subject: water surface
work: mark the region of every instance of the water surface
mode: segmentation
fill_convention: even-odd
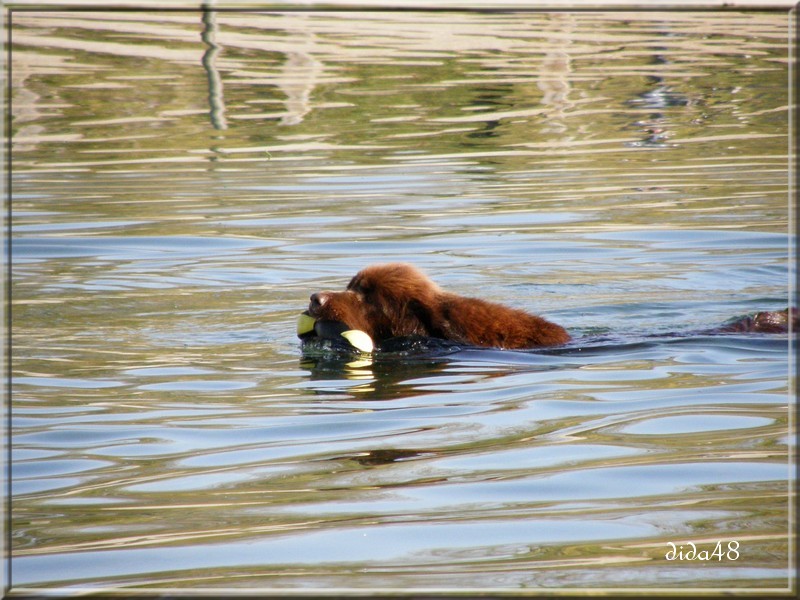
[[[265,12],[12,12],[12,417],[11,582],[15,589],[250,589],[265,593],[347,589],[419,590],[786,590],[789,585],[789,446],[794,435],[789,376],[795,345],[784,336],[696,334],[737,315],[787,307],[795,239],[788,234],[788,15],[775,12],[563,13]],[[470,350],[357,360],[301,353],[293,324],[314,290],[341,288],[358,269],[374,261],[413,261],[445,288],[535,311],[569,328],[576,341],[564,348],[535,352]],[[666,559],[672,543],[714,552],[713,560]]]

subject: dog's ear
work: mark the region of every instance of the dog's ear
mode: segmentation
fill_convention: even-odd
[[[408,311],[419,325],[419,330],[413,332],[430,337],[446,339],[462,343],[467,342],[466,338],[454,327],[447,314],[444,314],[442,307],[437,304],[428,305],[418,300],[412,300],[408,306]]]
[[[457,311],[452,311],[448,305],[439,303],[428,306],[422,303],[415,303],[413,309],[417,318],[424,325],[426,336],[450,340],[462,344],[473,344],[465,333],[470,324],[462,322]]]
[[[415,335],[431,336],[431,326],[432,318],[430,313],[420,301],[415,299],[405,301],[395,298],[381,298],[379,302],[380,310],[390,329],[387,334],[392,337]]]
[[[433,317],[429,308],[424,305],[421,301],[414,299],[409,302],[406,308],[406,319],[409,324],[414,323],[413,333],[429,336],[436,336]]]

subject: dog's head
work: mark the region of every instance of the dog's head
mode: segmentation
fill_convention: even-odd
[[[307,310],[302,314],[298,323],[298,335],[303,339],[314,336],[331,339],[335,339],[351,331],[359,331],[379,342],[392,337],[416,334],[427,335],[431,311],[435,305],[435,296],[439,291],[438,287],[416,268],[402,263],[372,265],[364,269],[353,277],[345,290],[340,292],[324,291],[313,293]]]

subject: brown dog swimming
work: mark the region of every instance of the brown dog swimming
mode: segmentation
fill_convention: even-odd
[[[343,334],[349,339],[352,335],[349,331],[361,331],[377,344],[394,337],[417,335],[477,346],[515,349],[543,347],[564,344],[570,340],[570,336],[563,328],[540,317],[503,305],[444,291],[414,266],[402,263],[372,265],[359,272],[342,292],[323,291],[312,294],[308,310],[301,317],[298,323],[298,334],[302,338],[306,336],[332,337]]]
[[[324,291],[311,294],[309,308],[299,317],[297,332],[301,339],[316,337],[347,340],[350,345],[370,353],[375,346],[391,338],[415,335],[446,340],[467,345],[508,349],[528,349],[561,345],[570,341],[570,336],[564,328],[541,317],[513,308],[479,299],[461,296],[441,289],[423,273],[409,264],[391,263],[369,266],[357,273],[343,292]],[[750,317],[744,317],[719,328],[701,333],[750,332],[776,333],[789,331],[790,321],[797,322],[797,311],[762,312]]]

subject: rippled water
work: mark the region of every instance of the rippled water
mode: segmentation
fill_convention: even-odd
[[[785,336],[696,334],[737,315],[789,305],[794,239],[789,234],[787,14],[751,13],[78,12],[12,12],[12,418],[11,583],[15,589],[110,588],[307,590],[734,589],[785,590],[792,585],[789,551],[789,449],[794,433],[789,375],[795,346]],[[567,347],[536,352],[474,350],[352,360],[300,351],[294,321],[314,290],[343,287],[359,267],[383,260],[411,260],[447,289],[530,309],[566,326],[576,339]]]

